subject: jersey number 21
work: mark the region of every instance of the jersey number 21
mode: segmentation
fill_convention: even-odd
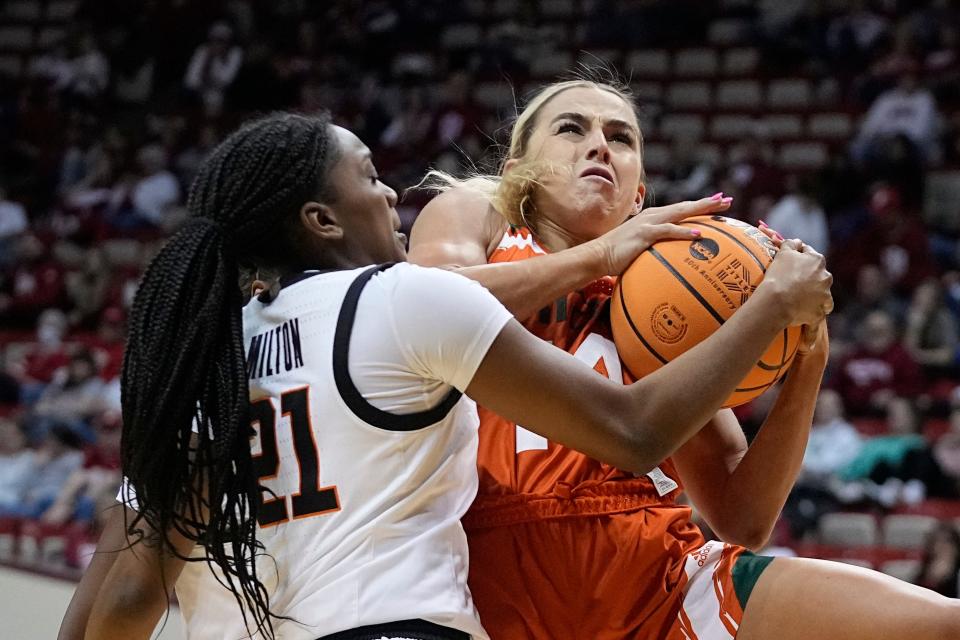
[[[277,442],[277,428],[286,416],[290,428],[294,451],[299,469],[299,491],[290,496],[274,494],[263,488],[258,520],[261,527],[268,527],[287,521],[338,511],[340,507],[336,486],[319,487],[319,454],[313,433],[309,408],[309,386],[284,392],[280,398],[280,413],[279,418],[272,398],[265,398],[251,404],[251,425],[258,428],[260,453],[253,456],[254,466],[260,481],[276,478],[280,470],[280,461]]]

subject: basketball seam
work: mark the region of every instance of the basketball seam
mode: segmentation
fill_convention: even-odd
[[[776,379],[779,379],[782,374],[783,365],[785,361],[789,337],[788,328],[783,329],[783,344],[780,365],[778,369]]]
[[[759,386],[743,388],[736,388],[733,393],[742,392],[750,392],[760,390],[766,390],[776,382],[776,378],[772,381]]]
[[[647,251],[656,258],[701,304],[720,325],[724,324],[725,320],[687,280],[657,251],[651,247]]]
[[[628,309],[625,303],[622,283],[618,288],[619,290],[620,306],[625,318],[635,335],[649,352],[663,364],[667,364],[669,362],[655,350],[646,340],[637,328],[633,321]]]

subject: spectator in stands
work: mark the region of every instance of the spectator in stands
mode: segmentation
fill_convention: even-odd
[[[119,307],[111,306],[103,310],[97,328],[97,333],[89,343],[90,347],[94,354],[99,366],[100,376],[106,383],[120,376],[126,331],[124,313]]]
[[[885,185],[876,185],[870,194],[869,206],[872,214],[866,226],[859,231],[853,240],[832,256],[832,270],[839,281],[848,285],[864,264],[875,264],[881,267],[895,293],[907,295],[917,286],[928,278],[936,275],[937,271],[930,249],[927,232],[922,222],[904,206],[898,191]]]
[[[715,169],[712,163],[700,156],[699,151],[700,141],[697,137],[685,134],[675,136],[671,150],[670,162],[666,172],[666,178],[670,183],[665,189],[665,202],[675,202],[698,199],[704,195],[718,190],[716,183]]]
[[[956,74],[960,68],[960,30],[957,25],[948,21],[938,23],[937,42],[927,54],[924,60],[924,70],[930,74],[946,74],[956,80]],[[944,79],[942,75],[934,81],[942,83]]]
[[[53,379],[55,373],[68,364],[69,360],[63,340],[68,326],[66,315],[58,309],[46,309],[39,317],[36,324],[35,341],[19,361],[11,361],[7,363],[7,371],[17,379],[23,387],[21,401],[30,406]]]
[[[766,215],[768,225],[786,238],[799,238],[822,254],[827,255],[829,250],[829,232],[825,212],[815,197],[818,191],[816,182],[809,176],[800,177],[793,175],[788,178],[788,182],[791,186],[789,193],[781,198]]]
[[[867,316],[874,311],[884,311],[894,319],[895,324],[900,325],[905,321],[907,308],[903,301],[892,294],[887,276],[881,268],[874,264],[865,264],[860,268],[856,278],[856,285],[852,290],[853,297],[847,301],[839,311],[833,315],[831,325],[831,346],[838,343],[854,343],[857,338],[856,333],[862,325]]]
[[[775,164],[773,147],[768,140],[763,139],[760,135],[754,134],[746,139],[737,151],[738,157],[731,163],[726,179],[731,183],[729,187],[724,185],[723,190],[734,198],[747,211],[754,211],[755,201],[764,199],[772,203],[781,197],[785,188],[785,173]],[[757,215],[765,215],[767,211],[756,211]]]
[[[12,374],[8,364],[9,358],[7,350],[0,346],[0,416],[7,416],[12,414],[21,400],[20,381]]]
[[[412,153],[424,146],[432,124],[433,115],[429,108],[424,89],[417,87],[404,92],[399,111],[392,118],[380,137],[380,143],[387,149],[404,150],[408,153]]]
[[[85,149],[81,141],[78,151],[83,155],[78,160],[82,167],[75,178],[61,183],[64,190],[64,204],[68,209],[85,210],[96,209],[106,204],[111,198],[113,186],[120,177],[123,171],[129,164],[129,142],[123,131],[112,125],[104,131],[93,145]]]
[[[807,448],[803,457],[802,470],[797,484],[822,488],[827,486],[831,478],[857,456],[863,444],[863,439],[852,425],[845,419],[842,397],[835,390],[823,389],[818,398]]]
[[[223,109],[225,94],[236,77],[243,59],[243,50],[233,42],[233,29],[224,22],[216,22],[210,28],[207,40],[196,48],[188,66],[184,80],[185,87],[198,96],[207,114],[213,116],[220,114]]]
[[[103,250],[98,247],[92,247],[85,252],[81,268],[67,273],[65,277],[65,287],[70,309],[68,313],[69,324],[76,328],[91,330],[98,321],[105,302],[111,276]]]
[[[914,146],[920,160],[930,162],[940,157],[940,151],[937,144],[940,118],[933,94],[920,84],[916,65],[912,64],[902,71],[896,86],[878,96],[869,109],[852,147],[853,154],[861,161],[869,164],[877,161],[887,152],[885,145],[896,136],[905,136]]]
[[[49,84],[50,88],[58,93],[65,91],[71,84],[74,74],[74,67],[69,57],[66,42],[61,40],[55,44],[48,50],[32,58],[29,65],[29,76],[43,80]]]
[[[139,167],[139,176],[135,177],[131,176],[116,186],[111,197],[113,204],[107,219],[110,225],[121,230],[150,229],[170,230],[177,219],[173,212],[180,199],[180,186],[175,176],[167,167],[167,154],[160,145],[152,144],[142,147],[137,154],[137,160]]]
[[[862,447],[863,439],[853,426],[845,419],[842,399],[836,391],[823,389],[818,397],[808,444],[803,459],[801,472],[784,508],[784,515],[790,525],[792,536],[797,539],[803,538],[805,534],[815,529],[821,516],[838,508],[839,502],[832,492],[837,483],[837,474],[854,460]]]
[[[5,186],[0,182],[0,270],[8,267],[12,263],[16,244],[23,234],[28,231],[28,220],[25,207],[18,202],[9,198]]]
[[[94,171],[99,161],[100,145],[96,144],[97,140],[97,132],[94,122],[89,120],[83,121],[78,117],[69,123],[65,133],[66,147],[61,157],[58,178],[58,193],[65,194],[73,187],[78,184]]]
[[[138,151],[137,158],[142,176],[134,186],[132,197],[135,214],[155,226],[166,229],[170,228],[169,214],[172,207],[179,202],[181,192],[176,177],[167,169],[167,155],[163,148],[158,145],[149,145]]]
[[[953,411],[951,412],[949,421],[950,429],[936,441],[933,447],[933,456],[944,475],[951,480],[957,494],[960,495],[960,411],[955,398]]]
[[[68,366],[65,372],[60,372],[53,382],[47,387],[35,405],[27,421],[28,432],[33,440],[38,441],[55,426],[60,426],[70,429],[85,441],[93,441],[93,435],[88,420],[96,415],[102,406],[101,394],[105,383],[98,377],[95,359],[90,350],[82,349],[72,355]]]
[[[910,400],[894,397],[887,405],[886,423],[888,434],[866,439],[856,457],[839,472],[839,479],[844,483],[833,486],[834,493],[844,502],[854,502],[868,497],[888,509],[903,501],[914,504],[923,500],[927,491],[921,478],[934,477],[939,470],[929,468],[930,457],[923,454],[929,449],[919,430],[921,425],[920,414]]]
[[[129,35],[120,49],[125,53],[122,57],[114,60],[114,71],[113,96],[120,103],[130,107],[143,107],[148,103],[154,92],[154,84],[156,61],[156,57],[150,49],[150,44],[141,40],[135,34]]]
[[[71,60],[71,78],[66,91],[76,98],[88,102],[93,102],[99,99],[108,86],[110,78],[110,63],[106,56],[101,50],[97,41],[93,34],[89,32],[83,32],[79,37],[76,55]]]
[[[954,316],[944,304],[942,286],[937,279],[929,279],[915,289],[911,304],[908,310],[904,335],[904,343],[916,362],[920,364],[929,381],[950,376],[953,372],[959,343],[957,321]]]
[[[913,25],[906,21],[901,21],[896,27],[889,50],[879,57],[870,67],[865,83],[863,95],[870,101],[877,97],[877,94],[892,87],[904,72],[919,71],[918,60],[922,54]]]
[[[202,162],[219,141],[219,135],[216,127],[212,124],[207,124],[199,128],[194,140],[183,150],[177,154],[173,162],[173,168],[180,185],[190,186],[199,167]]]
[[[0,418],[0,513],[15,511],[23,502],[26,493],[36,469],[35,452],[28,448],[26,435],[20,425],[15,420],[8,418]]]
[[[83,454],[81,450],[81,438],[67,427],[58,426],[53,428],[45,437],[34,458],[34,469],[27,487],[19,503],[0,511],[0,516],[36,519],[49,508],[53,503],[71,474],[83,464]]]
[[[960,588],[958,588],[958,579],[960,579],[960,530],[945,521],[940,523],[929,535],[925,544],[921,563],[916,576],[912,582],[946,596],[953,598],[960,597]]]
[[[121,431],[118,416],[101,416],[95,422],[96,441],[85,448],[83,464],[70,475],[52,504],[44,512],[39,518],[47,525],[63,525],[70,521],[79,522],[89,525],[94,522],[98,505],[103,503],[106,498],[114,498],[121,482],[120,467],[120,437]]]
[[[49,254],[43,242],[35,235],[27,233],[18,238],[14,252],[16,265],[5,283],[0,284],[0,322],[7,327],[28,328],[45,309],[61,306],[63,299],[63,279],[62,268]]]
[[[437,111],[436,118],[432,126],[431,150],[435,153],[450,149],[468,132],[473,132],[481,121],[480,115],[477,108],[471,101],[472,86],[472,79],[466,71],[459,71],[449,75],[443,86],[442,95],[442,101]]]
[[[831,341],[831,355],[834,361],[840,360],[856,346],[857,334],[866,316],[873,311],[880,310],[887,312],[894,320],[897,325],[901,325],[905,318],[906,304],[891,293],[889,283],[884,273],[877,265],[866,264],[861,267],[856,275],[856,284],[843,287],[843,281],[838,282],[840,293],[849,292],[849,296],[837,296],[841,301],[834,313],[828,318]],[[828,259],[831,269],[835,271],[834,262]]]
[[[898,499],[909,504],[915,504],[927,497],[954,499],[960,497],[954,482],[941,468],[937,461],[930,444],[922,435],[923,422],[921,413],[913,403],[901,398],[892,402],[888,411],[887,425],[893,435],[873,440],[877,450],[881,452],[881,457],[877,460],[868,478],[881,488],[881,493],[896,494]],[[899,446],[904,448],[901,458],[888,458],[884,456],[891,451],[898,451]],[[912,436],[920,436],[918,441]]]
[[[857,347],[840,362],[833,386],[841,395],[848,410],[853,416],[884,415],[895,398],[914,398],[919,391],[920,368],[897,337],[897,329],[892,317],[884,311],[873,311],[865,319],[861,328]]]
[[[889,21],[881,14],[873,10],[865,0],[856,0],[850,10],[838,12],[829,25],[826,34],[826,39],[833,63],[839,64],[848,69],[857,69],[864,65],[883,34],[887,33]]]

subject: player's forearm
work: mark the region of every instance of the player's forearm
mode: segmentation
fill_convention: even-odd
[[[798,356],[775,403],[757,436],[731,475],[723,491],[724,503],[722,511],[736,535],[738,543],[750,547],[759,547],[766,543],[781,512],[784,504],[799,474],[810,431],[814,409],[827,359],[824,351]]]
[[[163,613],[163,607],[156,607],[150,611],[143,611],[130,607],[126,607],[124,602],[119,602],[105,610],[96,610],[92,613],[86,629],[84,640],[115,640],[120,637],[129,640],[149,640]]]
[[[455,268],[456,273],[477,281],[490,291],[518,320],[524,321],[559,298],[566,295],[607,274],[603,273],[603,263],[598,253],[588,246],[582,245],[559,252],[523,261],[489,264]]]
[[[124,520],[123,507],[119,505],[114,509],[102,533],[95,552],[70,602],[61,624],[58,640],[84,640],[86,628],[90,613],[102,584],[109,573],[120,549],[127,543],[124,533]]]
[[[761,286],[749,300],[709,338],[636,384],[644,390],[634,399],[643,405],[644,421],[659,435],[658,461],[670,455],[713,418],[716,413],[787,324],[787,320],[773,294]]]
[[[168,605],[168,597],[164,590],[159,576],[142,576],[125,572],[120,564],[114,564],[100,589],[89,615],[84,640],[111,640],[118,638],[133,640],[148,639]]]

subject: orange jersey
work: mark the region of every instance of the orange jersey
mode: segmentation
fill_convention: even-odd
[[[463,522],[469,528],[504,525],[536,519],[581,515],[611,514],[659,504],[672,504],[682,490],[673,463],[669,459],[648,475],[639,476],[595,460],[579,452],[549,441],[481,407],[478,464],[480,481],[477,499]],[[609,320],[609,300],[615,284],[615,278],[603,278],[558,300],[525,322],[526,328],[535,335],[570,353],[610,378],[628,383],[633,381],[622,366],[612,339]],[[535,258],[546,253],[527,228],[510,227],[489,259],[490,264]]]
[[[535,434],[480,407],[478,466],[480,482],[477,498],[463,521],[470,545],[470,588],[484,625],[493,640],[560,640],[589,637],[595,640],[732,640],[743,612],[733,590],[733,566],[745,550],[720,543],[707,543],[690,518],[690,509],[675,502],[682,489],[673,463],[667,459],[651,474],[640,476],[612,467]],[[528,330],[616,380],[632,382],[622,367],[610,335],[608,308],[615,279],[604,278],[560,299],[525,323]],[[510,228],[488,260],[492,263],[530,259],[546,253],[527,228]]]

